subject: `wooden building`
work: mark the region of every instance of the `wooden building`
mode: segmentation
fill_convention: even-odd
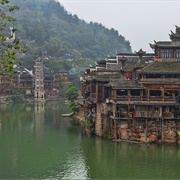
[[[150,44],[155,53],[153,54],[148,54],[141,49],[138,52],[130,54],[119,54],[104,61],[100,61],[97,65],[86,72],[82,84],[81,92],[84,97],[84,106],[87,110],[88,116],[92,117],[95,127],[95,133],[100,136],[110,135],[113,139],[128,140],[146,142],[155,142],[180,143],[180,139],[178,133],[180,130],[180,78],[180,56],[178,55],[180,48],[180,28],[176,26],[176,33],[171,32],[170,37],[171,41],[165,41],[155,42],[155,45]],[[95,106],[96,112],[91,111]]]
[[[9,76],[0,76],[0,95],[24,95],[24,97],[30,98],[34,97],[35,83],[35,77],[32,70],[30,71],[24,67],[16,67],[17,73],[12,76],[14,77],[10,78]],[[69,79],[68,78],[68,73],[64,71],[62,72],[54,73],[46,69],[43,71],[42,81],[39,81],[40,74],[39,76],[38,74],[36,80],[38,83],[43,81],[43,86],[46,95],[51,94],[51,95],[56,94],[62,90],[64,85],[68,84]],[[55,89],[56,89],[56,91],[52,91]]]

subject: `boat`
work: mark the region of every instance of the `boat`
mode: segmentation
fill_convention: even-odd
[[[74,112],[73,112],[66,114],[62,114],[62,117],[69,117],[73,116]]]

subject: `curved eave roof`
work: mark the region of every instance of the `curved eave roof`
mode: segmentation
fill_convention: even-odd
[[[150,79],[143,79],[139,80],[140,83],[147,84],[180,84],[180,78],[163,78],[165,79],[159,78],[154,78]]]
[[[172,39],[176,38],[180,39],[180,35],[178,34],[169,34],[170,38]]]
[[[106,60],[101,60],[97,61],[97,64],[100,65],[106,65]]]
[[[104,86],[108,87],[112,87],[112,89],[144,89],[144,87],[141,83],[140,85],[136,80],[120,80],[117,82],[118,81],[114,82],[111,82]]]
[[[180,42],[176,42],[166,41],[159,41],[161,42],[157,42],[154,44],[150,44],[150,47],[154,49],[155,47],[159,47],[168,48],[179,47],[180,49]]]
[[[161,62],[158,61],[154,62],[139,70],[138,71],[139,74],[147,74],[145,73],[152,74],[154,73],[159,74],[180,74],[180,61],[166,62]]]

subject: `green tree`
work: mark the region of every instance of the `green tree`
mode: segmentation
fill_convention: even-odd
[[[74,86],[72,84],[68,84],[65,88],[65,96],[70,102],[69,106],[70,110],[74,112],[74,113],[78,112],[79,108],[79,106],[77,102],[74,101],[77,100],[78,94],[78,89]]]
[[[10,1],[8,0],[0,0],[0,74],[3,75],[9,74],[11,76],[14,71],[13,66],[15,64],[17,57],[18,51],[22,51],[24,54],[26,51],[26,46],[25,46],[22,48],[21,49],[20,42],[20,38],[15,36],[14,34],[16,30],[16,27],[13,26],[12,28],[8,27],[9,22],[11,24],[17,20],[15,18],[8,15],[9,14],[15,10],[19,9],[18,8],[18,6],[13,6],[9,5]],[[10,30],[10,32],[7,36],[6,32],[7,28],[11,29]]]
[[[65,88],[65,97],[71,102],[73,102],[77,99],[78,95],[78,89],[70,83],[71,84],[68,84]]]

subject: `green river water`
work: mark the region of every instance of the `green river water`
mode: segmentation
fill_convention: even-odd
[[[0,105],[0,179],[85,179],[168,179],[180,179],[180,146],[173,145],[139,144],[121,142],[113,142],[108,140],[104,140],[96,137],[89,137],[74,121],[69,118],[60,117],[62,113],[67,113],[68,109],[63,102],[48,102],[44,104],[22,104]]]

